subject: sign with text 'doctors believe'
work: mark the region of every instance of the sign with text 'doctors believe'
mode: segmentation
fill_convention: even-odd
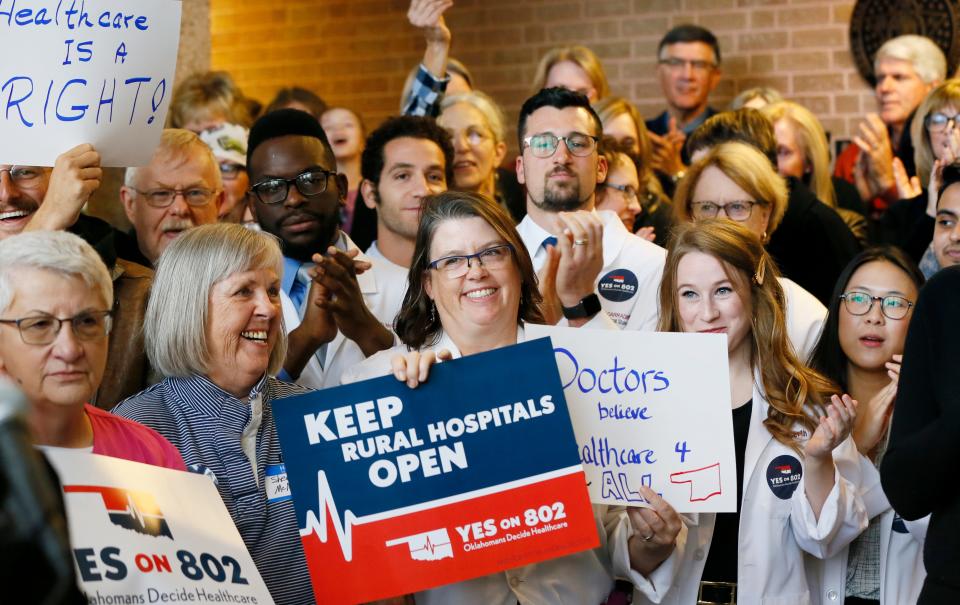
[[[737,507],[736,473],[726,338],[722,335],[608,331],[529,325],[526,329],[528,338],[550,337],[593,502],[634,506],[646,504],[637,487],[644,484],[660,494],[679,512],[734,512]]]
[[[160,137],[172,93],[178,47],[181,3],[177,0],[0,0],[0,52],[4,58],[0,68],[0,164],[52,166],[58,154],[82,143],[92,143],[102,155],[102,166],[138,166],[147,164]]]

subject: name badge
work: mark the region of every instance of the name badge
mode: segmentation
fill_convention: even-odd
[[[268,502],[278,502],[291,499],[292,498],[288,482],[286,469],[284,464],[267,465],[265,473],[266,482],[265,489]]]

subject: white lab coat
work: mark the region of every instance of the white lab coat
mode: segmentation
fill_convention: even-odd
[[[923,563],[923,545],[930,516],[916,521],[899,520],[897,532],[893,528],[896,515],[882,491],[874,496],[866,499],[868,519],[872,519],[880,514],[880,605],[897,605],[917,602],[926,575]],[[813,603],[832,605],[842,603],[845,596],[845,584],[849,554],[849,545],[828,560],[807,558],[808,581],[813,585],[823,586],[821,590],[813,599]],[[879,474],[871,461],[860,455],[861,468],[867,484],[872,485],[879,481]],[[836,588],[838,580],[840,584],[839,592]]]
[[[373,264],[371,271],[375,280],[376,293],[368,299],[368,305],[371,311],[388,329],[393,330],[396,317],[400,310],[408,287],[408,268],[397,265],[389,260],[379,250],[375,240],[366,251],[366,255]]]
[[[786,307],[784,311],[788,337],[799,359],[805,363],[809,361],[820,335],[827,316],[827,309],[819,300],[806,290],[788,278],[780,277],[779,281],[785,295]]]
[[[835,481],[817,520],[805,495],[804,478],[799,479],[792,494],[785,500],[775,495],[771,480],[782,476],[785,461],[801,465],[801,456],[794,450],[774,439],[763,424],[769,405],[760,387],[754,386],[750,425],[744,459],[744,483],[738,542],[738,605],[805,605],[816,602],[818,592],[830,590],[843,592],[843,577],[839,562],[832,558],[868,526],[866,499],[882,497],[878,476],[874,473],[876,484],[864,488],[860,457],[850,437],[834,449]],[[635,603],[663,603],[686,605],[696,603],[699,585],[712,538],[716,514],[695,514],[684,517],[685,532],[678,536],[676,549],[661,566],[670,565],[671,577],[666,581],[655,578],[635,584]],[[810,585],[805,569],[806,553],[820,559],[831,559],[833,565],[824,570],[824,576],[831,585],[824,587]],[[807,430],[798,428],[804,441],[810,437]]]
[[[598,276],[596,287],[603,310],[619,328],[651,331],[656,330],[658,319],[658,295],[666,254],[664,249],[627,231],[619,217],[611,211],[594,211],[603,223],[603,267]],[[546,252],[542,246],[543,240],[551,234],[535,223],[529,215],[516,227],[531,257],[535,271],[540,271],[546,260]]]
[[[343,372],[363,361],[365,357],[359,346],[354,341],[346,339],[339,330],[334,339],[327,344],[324,356],[324,363],[322,368],[314,355],[312,356],[295,382],[302,386],[314,389],[320,389],[339,385]],[[370,309],[381,305],[380,299],[388,295],[386,286],[378,282],[375,271],[367,271],[357,276],[358,283],[365,302]],[[288,334],[302,323],[296,308],[286,292],[281,292],[281,304],[285,329]],[[358,249],[353,242],[344,234],[347,249]],[[376,263],[371,259],[360,252],[356,259]]]
[[[643,578],[631,569],[627,544],[634,532],[623,507],[593,506],[600,542],[599,548],[439,587],[416,594],[417,605],[503,605],[530,604],[571,605],[595,604],[604,602],[614,586],[614,578],[625,578],[636,583]],[[343,382],[348,383],[390,374],[392,357],[409,351],[404,345],[379,352],[344,374]],[[460,356],[458,348],[446,334],[442,334],[437,344],[428,348],[434,350],[449,349],[455,358]],[[613,330],[618,328],[601,312],[584,327]],[[518,328],[518,343],[524,340],[523,328]]]

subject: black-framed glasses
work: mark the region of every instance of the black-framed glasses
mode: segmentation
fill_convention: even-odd
[[[926,128],[933,133],[939,133],[947,130],[952,127],[956,128],[958,124],[958,119],[960,119],[960,114],[949,116],[940,112],[935,112],[927,115],[924,120]]]
[[[882,314],[890,319],[897,320],[905,318],[914,303],[903,297],[891,295],[887,296],[874,296],[868,293],[859,291],[851,291],[839,296],[844,303],[846,309],[850,314],[858,316],[866,315],[872,308],[875,301],[879,301]]]
[[[587,157],[596,150],[599,138],[594,136],[576,132],[565,136],[558,136],[551,133],[544,133],[528,136],[523,139],[524,147],[529,148],[534,156],[538,158],[549,158],[555,153],[562,140],[570,154],[579,157]]]
[[[11,181],[18,186],[28,188],[38,186],[41,182],[41,178],[43,175],[43,169],[31,166],[12,166],[8,168],[0,168],[0,173],[7,172]]]
[[[178,195],[183,197],[184,201],[190,206],[195,207],[201,207],[207,205],[212,199],[217,191],[202,187],[193,187],[182,189],[158,188],[146,190],[142,190],[130,187],[131,189],[143,197],[148,205],[155,208],[165,208],[171,205]]]
[[[246,171],[246,168],[242,165],[237,163],[224,161],[226,162],[220,162],[219,167],[220,172],[223,179],[231,181],[236,179],[241,173]]]
[[[45,345],[53,343],[56,339],[64,322],[69,322],[72,330],[77,339],[87,341],[95,340],[105,336],[109,333],[112,325],[112,310],[84,312],[72,317],[60,318],[46,314],[42,314],[16,319],[0,319],[0,324],[14,325],[18,328],[21,339],[25,344],[34,345]]]
[[[734,221],[741,222],[748,220],[752,214],[752,210],[755,205],[763,204],[760,202],[745,200],[739,200],[720,204],[716,202],[706,201],[691,202],[692,215],[697,219],[705,219],[717,217],[722,209],[726,217]]]
[[[265,204],[276,204],[284,202],[288,197],[290,186],[294,185],[299,193],[307,198],[322,194],[326,191],[329,178],[336,175],[336,172],[318,169],[305,171],[292,178],[270,178],[262,180],[251,187],[250,191],[255,194],[258,200]]]
[[[710,61],[702,60],[688,60],[676,57],[667,57],[658,61],[659,64],[667,67],[672,70],[678,70],[683,69],[688,63],[694,71],[703,72],[715,68],[716,64]]]
[[[606,183],[599,183],[604,187],[616,190],[623,194],[626,198],[630,199],[634,199],[639,201],[639,197],[638,193],[636,189],[629,185],[620,185],[604,182]]]
[[[481,250],[477,253],[464,255],[452,255],[438,259],[429,263],[428,268],[442,272],[449,278],[454,279],[466,275],[471,266],[471,259],[476,259],[479,265],[487,269],[498,269],[503,267],[511,261],[514,250],[512,244],[501,244]]]

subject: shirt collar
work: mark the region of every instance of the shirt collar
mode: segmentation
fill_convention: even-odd
[[[187,407],[193,408],[204,416],[218,418],[223,415],[225,404],[230,404],[230,409],[241,411],[244,417],[244,423],[250,412],[249,400],[262,393],[266,394],[268,379],[265,373],[255,385],[246,399],[241,400],[221,388],[204,375],[195,374],[188,377],[168,377],[169,385],[179,400]]]
[[[283,275],[281,281],[281,287],[283,291],[289,295],[297,274],[298,269],[305,264],[311,265],[314,263],[305,262],[285,256],[283,258]],[[350,247],[344,231],[338,231],[338,237],[333,245],[340,250],[346,251]]]

